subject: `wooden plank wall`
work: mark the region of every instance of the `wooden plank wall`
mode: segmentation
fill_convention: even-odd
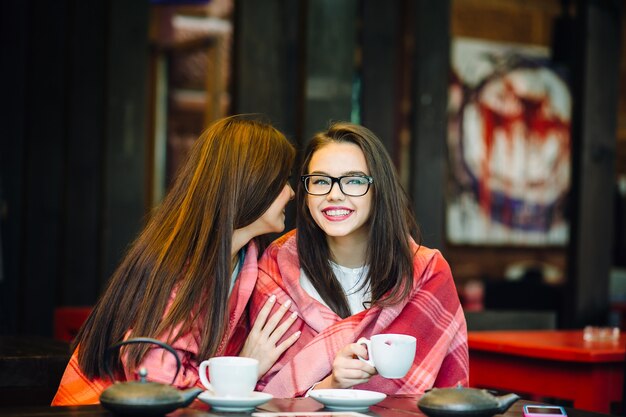
[[[0,113],[3,136],[0,151],[0,194],[5,205],[0,208],[4,274],[0,279],[0,332],[30,332],[50,335],[51,312],[55,305],[91,303],[140,227],[146,210],[145,149],[148,2],[96,0],[92,2],[11,0],[3,3],[0,29],[7,43],[0,68],[5,95]],[[443,144],[432,138],[443,137],[441,114],[445,99],[446,37],[465,36],[502,41],[549,45],[553,18],[560,13],[560,0],[452,0],[443,2],[358,0],[267,0],[237,0],[234,90],[233,112],[265,112],[300,148],[311,135],[332,120],[358,118],[382,137],[416,197],[423,194],[441,203]],[[531,259],[567,267],[566,248],[474,248],[447,246],[443,238],[443,221],[437,205],[418,209],[419,220],[427,224],[425,244],[442,248],[458,282],[481,276],[500,277],[507,263]],[[624,174],[626,93],[621,82],[616,171]],[[360,68],[361,112],[354,114],[355,70]],[[575,294],[588,293],[594,277],[582,277]],[[585,317],[586,301],[579,298],[574,316]],[[607,52],[593,56],[609,65],[616,65]],[[600,30],[604,16],[600,13],[590,26]],[[586,83],[603,73],[591,68]],[[595,182],[608,175],[599,168]],[[622,60],[621,80],[625,80],[626,66]],[[600,3],[580,0],[579,6]],[[591,139],[596,132],[587,130],[585,138]],[[603,300],[604,295],[596,291],[592,296]],[[609,39],[616,34],[600,32]],[[595,233],[589,241],[602,239]]]
[[[450,2],[446,0],[433,3],[427,0],[415,1],[414,20],[414,51],[412,108],[410,178],[409,191],[413,201],[416,217],[420,225],[423,244],[431,248],[444,249],[445,241],[444,233],[446,176],[447,155],[446,150],[447,120],[450,42]]]
[[[144,193],[145,106],[148,44],[147,37],[148,3],[99,0],[89,2],[10,0],[2,4],[2,39],[11,39],[4,50],[1,80],[5,94],[0,114],[3,136],[0,144],[2,197],[1,225],[4,273],[0,283],[0,333],[51,335],[54,306],[92,304],[128,244],[138,231],[146,211]]]
[[[300,67],[303,58],[304,50],[299,44],[302,34],[304,5],[299,2],[280,0],[270,0],[263,2],[251,0],[241,0],[237,2],[235,21],[235,45],[234,51],[233,113],[263,113],[297,145],[299,141],[299,103],[302,95],[300,85]]]
[[[233,113],[260,113],[266,116],[299,150],[301,146],[303,109],[302,71],[306,50],[300,43],[303,39],[305,27],[305,3],[286,0],[270,0],[263,2],[252,0],[239,0],[235,9],[235,37],[233,79]],[[286,231],[295,227],[295,208],[290,204],[286,211]]]

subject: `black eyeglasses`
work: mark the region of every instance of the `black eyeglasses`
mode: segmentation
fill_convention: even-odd
[[[344,195],[357,197],[365,195],[373,182],[373,178],[365,175],[355,175],[335,177],[315,174],[311,174],[301,176],[301,180],[304,184],[305,189],[308,194],[319,196],[329,194],[334,184],[338,182],[340,190]]]

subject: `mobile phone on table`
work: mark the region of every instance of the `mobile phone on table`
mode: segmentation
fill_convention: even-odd
[[[563,407],[559,406],[547,405],[537,405],[529,404],[523,406],[523,413],[524,417],[556,417],[561,416],[565,417],[567,415]]]

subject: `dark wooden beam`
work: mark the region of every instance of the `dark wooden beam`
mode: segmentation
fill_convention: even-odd
[[[9,0],[2,3],[2,35],[8,41],[2,69],[5,97],[1,119],[4,135],[0,142],[2,261],[3,268],[0,281],[0,333],[24,333],[51,336],[53,311],[58,304],[93,304],[101,287],[140,228],[146,209],[144,194],[145,103],[149,2],[95,0],[88,3],[64,0],[51,3],[32,0]]]
[[[418,0],[413,3],[415,49],[414,60],[413,124],[412,129],[410,175],[410,193],[415,209],[417,220],[421,227],[423,242],[426,246],[442,249],[444,245],[444,219],[445,207],[444,202],[446,154],[447,116],[447,100],[450,40],[450,0],[443,0],[435,2],[424,0]]]
[[[0,56],[0,69],[3,97],[0,101],[0,126],[3,132],[0,141],[0,237],[1,241],[0,284],[0,334],[16,334],[18,329],[19,279],[21,268],[20,260],[23,254],[23,222],[24,202],[21,194],[24,187],[24,162],[25,144],[23,139],[26,127],[26,82],[28,26],[29,3],[25,1],[4,1],[0,7],[0,36],[7,41],[3,44],[3,52]]]
[[[63,258],[57,282],[57,305],[91,305],[97,297],[99,289],[101,236],[100,225],[102,196],[104,140],[106,79],[106,43],[107,23],[103,16],[107,16],[108,10],[104,1],[75,2],[76,11],[70,14],[68,25],[68,68],[67,86],[68,120],[65,170],[64,175],[65,189],[63,194],[64,204],[61,221],[63,229]]]
[[[330,122],[340,120],[351,121],[353,84],[355,73],[355,53],[357,38],[357,25],[358,2],[354,0],[346,0],[338,2],[334,0],[308,0],[306,18],[305,63],[305,82],[303,128],[303,142],[308,141],[314,133],[327,128]]]
[[[24,136],[14,140],[24,140],[23,189],[19,192],[23,202],[22,211],[22,235],[20,263],[17,277],[19,288],[17,317],[18,321],[18,332],[46,335],[51,333],[52,325],[51,313],[54,308],[56,285],[61,267],[62,241],[62,226],[59,221],[63,208],[65,157],[67,122],[67,101],[63,99],[66,93],[67,71],[67,42],[68,2],[46,3],[29,2],[30,7],[27,24],[29,28],[28,40],[25,46],[26,60],[24,84],[25,104],[23,111],[25,115]]]
[[[235,55],[233,94],[233,113],[260,113],[266,115],[273,124],[298,144],[299,99],[301,99],[300,78],[300,64],[302,57],[302,51],[298,44],[300,40],[302,28],[302,2],[286,0],[271,0],[260,2],[256,0],[237,0],[235,10],[235,47],[233,51]]]
[[[573,71],[573,86],[574,98],[572,134],[573,151],[571,208],[571,234],[568,256],[567,292],[568,296],[567,314],[563,318],[563,325],[567,327],[578,327],[589,324],[606,324],[609,307],[609,271],[612,265],[612,257],[616,138],[621,25],[620,21],[622,2],[618,0],[578,0],[577,5],[576,53]]]
[[[361,76],[361,123],[375,133],[383,142],[392,157],[396,155],[395,137],[397,127],[395,123],[398,110],[398,75],[401,70],[398,66],[401,41],[400,35],[401,21],[400,10],[401,2],[397,1],[377,0],[362,0],[361,50],[362,55]]]
[[[280,0],[269,0],[261,2],[257,0],[237,0],[235,8],[235,46],[234,51],[233,113],[259,113],[264,115],[299,148],[302,140],[302,76],[304,52],[301,43],[304,36],[304,6],[302,1]],[[289,204],[286,214],[286,231],[295,227],[295,207]]]
[[[109,6],[107,21],[109,28],[107,47],[107,58],[105,138],[103,184],[102,243],[102,264],[101,285],[106,281],[118,264],[127,247],[141,228],[147,205],[145,185],[146,147],[146,81],[148,74],[148,34],[149,2],[141,1],[111,0],[106,2]]]

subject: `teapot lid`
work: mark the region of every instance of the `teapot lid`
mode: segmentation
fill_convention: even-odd
[[[484,409],[496,407],[498,403],[495,397],[485,389],[466,388],[459,386],[451,388],[435,388],[425,393],[419,401],[420,405],[427,406],[433,408],[461,410],[466,409]]]
[[[139,372],[140,377],[139,381],[116,382],[101,393],[100,401],[104,403],[114,403],[130,405],[146,405],[169,404],[180,403],[182,399],[179,391],[172,386],[160,383],[147,381],[147,369],[141,368]]]
[[[418,407],[427,415],[436,417],[479,416],[491,416],[505,411],[514,402],[520,397],[515,394],[509,394],[502,396],[496,396],[484,389],[467,388],[460,386],[452,388],[434,388],[428,391],[422,396],[418,402]]]
[[[176,379],[181,367],[181,362],[176,351],[169,345],[159,340],[145,337],[138,337],[116,343],[108,348],[106,352],[105,365],[106,370],[113,384],[102,392],[100,396],[100,402],[109,404],[112,403],[132,405],[137,405],[144,404],[148,405],[178,403],[182,401],[180,392],[173,386],[160,383],[147,381],[148,372],[144,367],[139,370],[140,381],[117,382],[110,368],[109,361],[110,356],[113,351],[124,345],[142,343],[148,343],[155,344],[167,350],[175,357],[177,366],[172,382],[173,383]]]

